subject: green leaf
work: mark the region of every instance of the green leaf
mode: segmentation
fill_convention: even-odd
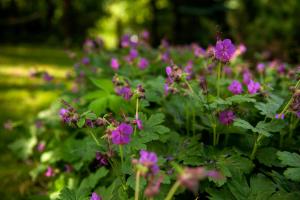
[[[300,167],[300,155],[295,153],[291,153],[286,151],[280,152],[282,151],[278,151],[277,154],[277,155],[279,159],[280,161],[281,159],[282,164],[289,166],[296,167]]]
[[[33,152],[33,150],[37,143],[37,139],[35,135],[32,135],[28,138],[22,138],[15,141],[8,146],[10,150],[11,149],[14,152],[17,157],[23,159],[27,159]]]
[[[108,93],[114,93],[114,86],[111,80],[107,79],[98,79],[90,78],[90,79],[94,85],[103,90],[107,92]]]
[[[251,199],[262,200],[269,199],[271,195],[275,192],[276,192],[276,186],[271,180],[266,178],[264,175],[260,174],[251,177],[250,182],[251,193],[249,197],[247,198]]]
[[[85,119],[83,118],[79,118],[81,119],[77,122],[77,126],[80,128],[82,128],[83,127],[85,123]]]
[[[253,96],[246,94],[248,95],[236,95],[226,98],[226,101],[230,101],[230,102],[239,104],[245,102],[251,102],[253,103],[257,101],[252,97]]]
[[[248,122],[244,120],[237,118],[239,119],[235,119],[233,125],[239,127],[249,130],[252,130],[254,133],[255,128]]]
[[[256,156],[259,162],[269,167],[274,166],[281,166],[281,165],[276,155],[277,149],[276,149],[272,147],[265,147],[267,148],[262,148],[258,149]]]
[[[295,153],[285,152],[287,151],[282,152],[278,151],[277,154],[278,158],[281,160],[282,164],[289,166],[291,166],[291,168],[287,168],[284,172],[284,176],[291,180],[295,181],[300,182],[300,155]]]
[[[59,200],[78,200],[78,199],[74,190],[69,189],[65,187],[66,188],[63,188],[60,192],[59,196]]]
[[[211,196],[207,197],[210,199],[208,200],[236,200],[229,190],[225,187],[223,187],[217,190],[218,189],[214,189],[210,187],[209,186],[206,190],[206,192]]]
[[[300,182],[300,168],[287,168],[284,172],[284,176],[293,181],[295,181]]]
[[[81,97],[86,100],[91,100],[104,97],[107,96],[107,92],[100,90],[95,91],[89,92],[83,96]]]
[[[87,178],[83,179],[80,185],[78,190],[81,191],[85,189],[86,189],[90,190],[94,188],[101,178],[105,177],[108,173],[109,171],[105,168],[103,167],[99,169],[94,173],[89,175]]]
[[[257,108],[260,112],[261,115],[264,115],[270,118],[274,118],[275,114],[276,116],[277,111],[280,107],[282,103],[280,103],[278,99],[273,98],[269,98],[266,103],[259,102],[255,103],[255,108]]]
[[[107,100],[109,99],[105,98],[100,98],[102,99],[97,99],[93,101],[90,103],[88,108],[98,115],[104,113],[107,107],[107,102],[108,102]]]
[[[260,121],[256,126],[257,129],[261,129],[266,131],[269,132],[278,132],[282,130],[285,126],[284,121],[282,120],[275,120],[277,121],[266,122]]]
[[[250,198],[248,198],[250,194],[251,191],[247,183],[247,181],[244,175],[238,173],[237,172],[231,180],[227,185],[229,189],[233,195],[237,200],[247,200]]]

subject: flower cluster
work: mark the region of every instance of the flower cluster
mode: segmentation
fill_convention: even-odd
[[[203,167],[190,168],[186,167],[188,168],[184,168],[183,171],[179,174],[178,179],[180,183],[183,187],[185,187],[194,192],[196,192],[198,188],[199,184],[199,180],[202,180],[208,177],[211,177],[215,179],[221,179],[222,177],[220,173],[214,170],[207,170]]]
[[[232,124],[235,118],[235,115],[233,111],[231,110],[225,110],[219,113],[219,122],[220,120],[221,124],[225,125],[229,125]]]
[[[235,47],[232,43],[230,39],[225,39],[223,40],[218,40],[215,47],[215,55],[216,59],[220,60],[222,62],[229,62],[233,56],[235,52]]]
[[[127,144],[129,143],[131,138],[131,134],[133,133],[133,129],[131,125],[130,124],[122,123],[119,126],[113,130],[111,134],[111,138],[113,143],[118,145],[122,145]]]

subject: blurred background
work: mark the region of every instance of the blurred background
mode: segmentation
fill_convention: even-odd
[[[196,42],[205,47],[210,44],[214,44],[217,38],[230,38],[236,43],[244,43],[247,48],[246,58],[255,58],[259,61],[259,54],[264,53],[269,60],[276,59],[297,65],[300,61],[300,0],[154,0],[0,0],[0,112],[0,142],[0,193],[1,199],[15,199],[24,198],[37,187],[32,182],[28,173],[30,166],[22,163],[13,155],[7,147],[17,138],[23,135],[26,130],[14,128],[14,126],[34,121],[34,116],[41,110],[48,107],[58,96],[64,87],[69,84],[65,76],[71,71],[74,64],[67,56],[66,49],[79,53],[83,42],[87,38],[102,38],[107,49],[117,48],[122,34],[134,34],[149,30],[151,45],[155,47],[159,45],[162,38],[168,39],[170,43],[176,45]],[[39,71],[43,73],[43,77],[39,79],[31,76],[33,71]],[[11,148],[19,148],[17,143]]]
[[[253,51],[269,50],[277,57],[295,62],[299,61],[300,27],[300,1],[294,0],[176,0],[74,0],[0,0],[0,43],[17,44],[23,43],[61,46],[79,46],[87,36],[102,36],[108,48],[116,47],[122,34],[127,33],[136,33],[142,30],[148,30],[151,34],[151,42],[153,46],[157,46],[163,37],[167,38],[174,44],[197,42],[204,46],[216,40],[216,34],[232,38],[237,42],[243,42]]]

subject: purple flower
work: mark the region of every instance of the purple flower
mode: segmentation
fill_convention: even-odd
[[[169,86],[166,82],[164,85],[164,91],[165,95],[168,95],[169,93]]]
[[[133,60],[138,57],[138,51],[136,49],[132,48],[131,50],[130,48],[129,56],[131,60]]]
[[[73,171],[73,169],[72,165],[68,164],[65,164],[64,168],[65,166],[65,172],[69,173]]]
[[[284,114],[276,114],[275,117],[277,119],[284,119],[285,115],[284,117]]]
[[[193,44],[194,56],[196,57],[205,56],[206,55],[206,51],[201,47],[196,44],[194,46]]]
[[[224,68],[224,73],[229,76],[232,74],[232,69],[230,67],[226,66],[224,66],[223,70]]]
[[[5,127],[3,128],[9,131],[12,131],[13,129],[13,124],[11,120],[9,120],[5,122],[3,126]]]
[[[166,70],[166,74],[169,76],[171,76],[172,72],[172,68],[169,66],[167,66],[165,70]]]
[[[92,120],[90,119],[85,119],[85,125],[88,127],[93,128],[94,126],[94,124]]]
[[[243,91],[242,85],[239,81],[235,80],[233,80],[231,84],[228,86],[228,90],[232,93],[236,95],[237,94],[241,94]]]
[[[146,58],[142,58],[139,60],[138,67],[143,70],[149,66],[149,63],[147,59]]]
[[[150,35],[149,31],[145,30],[144,30],[141,35],[141,37],[145,40],[149,40],[150,36]]]
[[[223,62],[228,62],[233,56],[235,52],[235,47],[232,43],[230,39],[225,39],[222,41],[223,40],[218,40],[215,47],[215,55],[217,59]]]
[[[161,47],[165,49],[169,48],[170,45],[168,41],[164,38],[164,39],[161,40]]]
[[[250,94],[254,94],[258,92],[260,89],[260,84],[257,82],[255,82],[252,80],[251,79],[247,86],[248,90],[248,91]]]
[[[232,124],[235,118],[235,115],[233,111],[229,110],[225,110],[219,113],[219,119],[220,123],[224,125],[228,125]]]
[[[251,74],[248,70],[244,72],[243,75],[243,82],[245,85],[249,84],[249,81],[250,83],[252,76]]]
[[[64,122],[68,123],[72,120],[71,119],[69,115],[69,110],[68,110],[64,108],[62,108],[61,110],[60,108],[59,114],[61,118]]]
[[[54,77],[47,72],[46,71],[43,75],[43,79],[47,82],[48,82],[52,81]]]
[[[300,118],[300,111],[296,113],[297,117]]]
[[[124,48],[129,47],[130,43],[130,35],[126,34],[122,36],[121,41],[121,47]]]
[[[43,127],[43,121],[39,120],[36,120],[35,123],[36,128],[39,129]]]
[[[263,73],[265,69],[265,64],[263,63],[258,63],[256,69],[257,67],[257,71],[260,73]]]
[[[139,119],[137,119],[133,122],[135,122],[139,130],[142,130],[143,128],[142,121]]]
[[[44,175],[47,177],[51,177],[54,176],[54,172],[53,168],[49,166],[46,171]]]
[[[121,88],[119,88],[116,90],[117,94],[121,96],[126,100],[129,101],[133,94],[130,88],[131,87],[125,86]]]
[[[45,143],[44,142],[40,142],[39,144],[38,142],[37,149],[39,152],[43,152],[45,149]]]
[[[191,61],[189,61],[187,65],[184,69],[184,71],[187,75],[186,79],[189,80],[193,77],[192,76],[193,70],[192,72],[193,66],[193,62]]]
[[[159,168],[157,164],[158,159],[156,154],[154,152],[150,152],[143,150],[140,151],[140,156],[139,163],[143,165],[148,168],[149,172],[147,172],[154,175],[157,174],[159,172]]]
[[[96,159],[99,163],[100,166],[104,166],[108,165],[108,161],[106,156],[103,154],[99,152],[96,152]]]
[[[167,63],[169,62],[171,58],[170,57],[170,53],[167,51],[161,54],[161,60]]]
[[[128,144],[130,141],[130,137],[133,131],[133,129],[131,125],[125,123],[121,123],[115,130],[113,130],[111,135],[112,141],[115,144],[121,145]]]
[[[283,74],[285,73],[286,69],[286,65],[282,63],[283,64],[278,65],[277,69],[278,73]]]
[[[118,59],[114,58],[112,58],[110,64],[112,69],[116,71],[117,70],[119,69],[119,64]]]
[[[90,200],[102,200],[101,196],[100,196],[95,192],[93,192],[90,198]]]
[[[81,60],[82,64],[87,65],[90,63],[90,59],[87,57],[85,57]]]

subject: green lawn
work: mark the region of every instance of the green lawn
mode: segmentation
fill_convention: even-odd
[[[33,185],[27,172],[30,170],[30,164],[26,164],[20,161],[16,160],[14,155],[7,149],[7,145],[24,134],[20,128],[11,132],[3,130],[3,123],[8,120],[17,121],[22,121],[25,123],[31,119],[41,110],[48,107],[50,103],[56,99],[66,83],[65,78],[66,73],[72,69],[73,64],[64,51],[65,50],[45,47],[19,46],[2,46],[0,49],[0,133],[0,149],[1,153],[0,160],[0,193],[1,199],[26,199],[26,193],[30,187],[32,191]],[[28,73],[33,69],[43,71],[45,70],[55,77],[53,82],[49,84],[40,78],[31,78]]]

